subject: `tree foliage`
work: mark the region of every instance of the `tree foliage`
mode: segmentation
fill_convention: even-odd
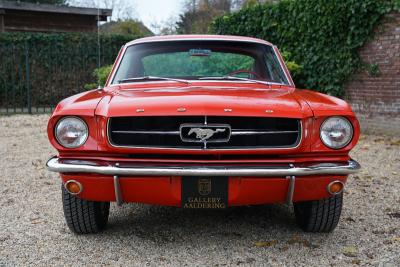
[[[202,33],[207,33],[210,22],[215,18],[230,11],[231,5],[232,0],[188,0],[185,4],[185,12],[179,16],[179,20],[176,24],[177,33],[183,34]]]
[[[243,7],[248,7],[265,3],[275,3],[281,0],[186,0],[184,3],[184,13],[179,15],[179,19],[174,26],[176,32],[182,34],[207,33],[211,22],[217,17],[231,12],[237,10],[239,10]],[[172,31],[164,29],[167,33]]]
[[[126,35],[146,36],[153,35],[153,34],[147,27],[143,25],[143,23],[137,20],[129,19],[130,20],[118,21],[112,21],[104,24],[100,26],[100,29],[102,33],[108,33]]]
[[[349,77],[362,63],[356,51],[373,35],[374,30],[381,20],[383,15],[399,7],[399,0],[340,0],[283,0],[276,4],[252,5],[235,13],[219,17],[211,24],[211,32],[218,34],[229,34],[255,37],[267,40],[279,46],[281,50],[290,52],[288,59],[297,62],[301,67],[294,75],[297,86],[311,88],[334,95],[343,96],[343,84]]]

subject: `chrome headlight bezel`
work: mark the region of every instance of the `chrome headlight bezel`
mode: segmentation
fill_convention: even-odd
[[[54,131],[54,135],[59,145],[63,147],[72,149],[74,148],[78,148],[85,144],[89,136],[89,129],[87,124],[82,118],[75,116],[67,116],[60,118],[55,126]],[[59,132],[59,128],[62,122],[65,122],[65,120],[71,119],[75,120],[80,123],[83,129],[84,135],[83,133],[84,137],[79,143],[73,145],[65,143],[64,141],[60,139]]]
[[[321,124],[319,131],[320,139],[323,144],[327,147],[331,149],[335,149],[336,150],[341,149],[345,147],[352,141],[354,134],[354,128],[352,124],[346,117],[340,116],[330,116],[332,117],[327,117]],[[324,127],[325,125],[333,120],[338,120],[338,119],[342,121],[347,127],[349,132],[344,142],[342,142],[339,144],[332,144],[332,142],[338,142],[336,141],[332,141],[332,140],[328,143],[326,134],[324,134]]]

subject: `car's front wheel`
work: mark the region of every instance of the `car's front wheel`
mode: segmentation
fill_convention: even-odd
[[[89,201],[81,199],[67,192],[63,185],[62,188],[62,199],[64,214],[67,224],[70,230],[78,234],[83,234],[96,233],[104,229],[107,224],[109,215],[110,202],[103,202]]]
[[[297,223],[304,231],[309,232],[329,232],[333,231],[336,227],[339,221],[341,213],[343,201],[343,193],[336,195],[329,198],[311,201],[307,201],[294,203],[294,209]]]

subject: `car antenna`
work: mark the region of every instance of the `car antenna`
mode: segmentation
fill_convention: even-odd
[[[97,37],[98,55],[98,72],[101,66],[101,52],[100,35],[100,9],[98,4],[97,11]],[[98,88],[96,89],[102,89],[100,78],[100,76],[101,75],[97,74],[97,80]]]

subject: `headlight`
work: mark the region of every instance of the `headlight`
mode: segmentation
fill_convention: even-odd
[[[353,129],[352,125],[346,118],[338,116],[334,116],[336,117],[331,117],[326,119],[322,124],[320,130],[320,137],[323,143],[328,147],[334,149],[339,149],[345,147],[351,140],[353,136]]]
[[[86,141],[88,137],[88,128],[85,122],[81,119],[77,117],[66,117],[59,120],[55,128],[55,136],[59,144],[67,148],[76,148],[83,145]]]

